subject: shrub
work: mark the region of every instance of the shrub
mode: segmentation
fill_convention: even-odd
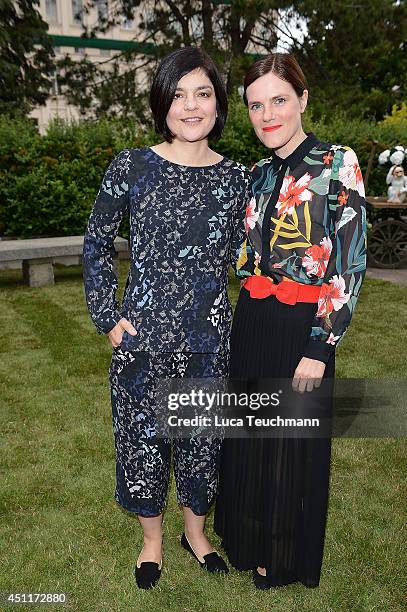
[[[11,237],[25,238],[43,236],[57,236],[83,234],[93,201],[106,168],[117,152],[128,146],[139,147],[151,141],[151,133],[133,122],[124,125],[118,120],[76,123],[52,122],[44,136],[40,136],[29,122],[11,122],[0,118],[0,234]]]
[[[82,234],[103,175],[112,158],[123,148],[151,145],[159,140],[150,126],[142,125],[135,120],[118,118],[74,123],[55,121],[50,124],[45,135],[41,136],[28,120],[12,120],[0,115],[0,235],[22,238]],[[341,113],[314,121],[309,110],[304,117],[305,131],[313,131],[321,140],[350,146],[356,151],[363,173],[366,170],[373,138],[379,142],[369,180],[368,192],[373,195],[384,195],[386,191],[385,178],[386,170],[377,166],[377,155],[383,150],[400,143],[407,145],[407,105],[403,104],[400,109],[393,109],[392,115],[380,122],[352,119]],[[213,145],[217,151],[250,167],[258,160],[270,156],[270,151],[258,142],[247,116],[247,109],[240,98],[236,95],[231,98],[228,122],[221,139]]]

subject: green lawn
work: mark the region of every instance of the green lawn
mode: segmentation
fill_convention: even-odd
[[[68,593],[69,603],[65,609],[87,612],[154,612],[161,611],[198,612],[272,611],[290,612],[367,611],[394,612],[405,610],[405,499],[401,498],[405,481],[406,441],[389,439],[376,440],[334,439],[330,507],[323,572],[319,590],[296,585],[261,593],[253,588],[250,573],[231,572],[227,577],[207,576],[178,544],[183,525],[172,487],[165,522],[164,570],[158,588],[150,592],[139,591],[134,585],[133,568],[141,544],[141,532],[135,517],[121,510],[114,501],[114,451],[107,374],[110,352],[107,340],[94,331],[84,303],[80,268],[57,269],[56,286],[32,290],[22,285],[18,271],[0,272],[1,427],[4,434],[2,448],[2,556],[0,591]],[[406,376],[407,314],[407,290],[382,281],[366,281],[352,325],[338,352],[338,376],[398,378]],[[212,515],[208,520],[208,532],[217,546],[219,541],[212,533]],[[237,287],[234,283],[231,296],[235,299]]]

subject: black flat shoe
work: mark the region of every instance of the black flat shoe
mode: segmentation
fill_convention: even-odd
[[[162,563],[159,564],[155,562],[142,562],[139,567],[138,560],[135,567],[135,575],[137,586],[142,589],[150,589],[154,587],[157,583],[161,575],[161,571]]]
[[[253,582],[257,589],[263,590],[267,590],[271,588],[271,586],[268,581],[268,577],[266,576],[261,575],[257,570],[258,569],[253,569],[252,572],[253,578]]]
[[[213,552],[203,556],[204,562],[200,561],[189,543],[184,532],[181,538],[181,546],[191,554],[194,558],[198,560],[202,568],[206,569],[209,573],[228,573],[229,569],[223,559],[219,556],[217,552]]]

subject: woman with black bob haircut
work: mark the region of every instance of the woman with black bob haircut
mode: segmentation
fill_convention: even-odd
[[[156,132],[162,136],[169,143],[173,142],[174,136],[167,124],[167,117],[180,79],[189,73],[198,69],[204,72],[211,82],[216,100],[216,121],[207,138],[211,140],[217,140],[221,135],[226,122],[228,111],[228,100],[224,85],[217,68],[209,56],[200,49],[190,47],[177,50],[163,59],[155,75],[151,89],[149,101],[154,118]]]
[[[153,587],[160,578],[162,559],[162,523],[170,472],[170,440],[157,435],[156,388],[160,378],[222,378],[228,375],[229,335],[232,314],[227,292],[228,268],[235,260],[244,235],[244,215],[250,173],[244,166],[218,154],[208,146],[208,139],[220,137],[227,115],[227,96],[216,66],[201,49],[190,47],[175,51],[161,61],[153,81],[150,99],[156,130],[166,139],[158,145],[122,150],[109,166],[94,204],[85,235],[83,259],[85,290],[89,312],[98,332],[107,335],[113,348],[110,375],[113,424],[116,454],[116,500],[123,508],[137,515],[143,529],[144,545],[135,566],[136,585],[145,589]],[[205,517],[217,493],[219,459],[221,440],[217,437],[204,437],[193,431],[189,438],[173,439],[173,456],[177,496],[183,511],[185,527],[180,543],[208,572],[228,572],[226,564],[214,550],[204,534]],[[122,304],[116,302],[117,281],[112,263],[113,243],[124,215],[130,216],[130,267]]]

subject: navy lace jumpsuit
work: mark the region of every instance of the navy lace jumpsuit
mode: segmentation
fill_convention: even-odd
[[[107,334],[123,316],[137,329],[136,337],[124,332],[121,345],[113,351],[110,373],[113,425],[116,453],[116,501],[127,510],[148,517],[160,514],[164,509],[170,473],[170,440],[156,436],[155,391],[158,379],[166,377],[222,377],[228,374],[229,334],[232,314],[227,292],[228,268],[235,260],[244,236],[244,221],[250,175],[244,166],[226,158],[214,165],[203,167],[183,166],[167,161],[148,147],[121,151],[109,166],[94,204],[85,235],[83,257],[85,294],[89,311],[98,332]],[[199,516],[206,513],[217,491],[220,438],[192,437],[173,441],[174,465],[178,501]],[[122,305],[116,302],[117,281],[112,264],[113,242],[125,214],[130,218],[130,267]]]

